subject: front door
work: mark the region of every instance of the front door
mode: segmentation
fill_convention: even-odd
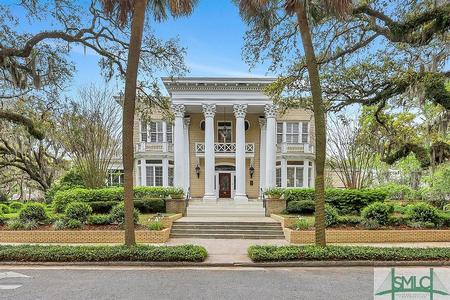
[[[229,173],[219,173],[219,198],[231,198],[231,174]]]

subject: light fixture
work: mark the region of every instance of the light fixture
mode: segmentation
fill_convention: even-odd
[[[200,168],[198,164],[197,164],[195,168],[195,171],[196,173],[198,179],[200,175]]]
[[[255,170],[252,164],[251,163],[249,170],[250,177],[253,178],[254,172]]]

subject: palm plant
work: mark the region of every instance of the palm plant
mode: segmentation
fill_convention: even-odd
[[[337,17],[343,17],[350,11],[352,0],[282,0],[286,13],[290,15],[295,15],[301,36],[309,76],[314,114],[315,130],[316,155],[315,180],[315,240],[317,245],[326,246],[325,227],[325,217],[324,174],[326,150],[326,135],[325,112],[324,105],[322,99],[322,93],[317,62],[312,41],[309,18],[318,8],[324,12]],[[270,26],[270,14],[261,15],[268,11],[264,8],[273,0],[238,0],[240,12],[244,19],[249,22],[255,21],[262,22]]]
[[[124,170],[124,192],[125,214],[125,244],[130,246],[135,244],[135,237],[133,215],[134,206],[133,201],[133,173],[134,155],[133,128],[134,124],[137,78],[145,19],[145,15],[147,11],[152,14],[156,21],[161,21],[167,19],[167,12],[170,12],[173,17],[184,16],[191,14],[197,1],[195,0],[100,0],[106,14],[117,19],[119,26],[124,26],[131,18],[131,31],[125,80],[125,90],[123,102],[122,150],[122,154]]]

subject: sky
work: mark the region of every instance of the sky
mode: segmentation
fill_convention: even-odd
[[[190,70],[187,76],[222,76],[229,77],[238,76],[242,77],[251,76],[270,76],[265,66],[259,66],[249,71],[249,66],[244,63],[241,57],[241,52],[246,26],[241,20],[237,7],[229,0],[200,0],[192,15],[184,18],[170,19],[162,23],[152,23],[153,29],[157,36],[165,39],[178,37],[182,46],[186,47],[187,51],[185,59],[186,64]],[[103,84],[104,80],[101,75],[97,62],[98,56],[88,51],[86,55],[81,47],[75,47],[71,54],[71,60],[75,62],[77,71],[73,79],[73,85],[68,93],[75,93],[77,89],[93,82]],[[120,83],[114,82],[108,85],[114,89],[120,89]],[[159,76],[166,76],[162,72]]]

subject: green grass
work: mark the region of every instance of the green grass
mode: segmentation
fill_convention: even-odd
[[[141,245],[132,247],[120,246],[51,246],[29,245],[21,245],[17,246],[11,245],[0,245],[0,261],[40,262],[93,262],[116,261],[143,261],[166,262],[184,261],[191,262],[200,262],[205,260],[207,256],[207,252],[205,248],[201,246],[190,245],[172,246],[153,246]]]
[[[316,261],[331,260],[350,261],[358,260],[369,261],[427,261],[431,260],[450,261],[450,248],[418,248],[384,247],[350,246],[333,246],[321,247],[310,245],[308,246],[250,246],[248,249],[248,254],[252,261],[259,262],[282,261]]]
[[[146,226],[152,223],[152,218],[157,214],[140,214],[139,217],[139,224]],[[164,213],[163,216],[168,216],[173,215],[172,213]]]

